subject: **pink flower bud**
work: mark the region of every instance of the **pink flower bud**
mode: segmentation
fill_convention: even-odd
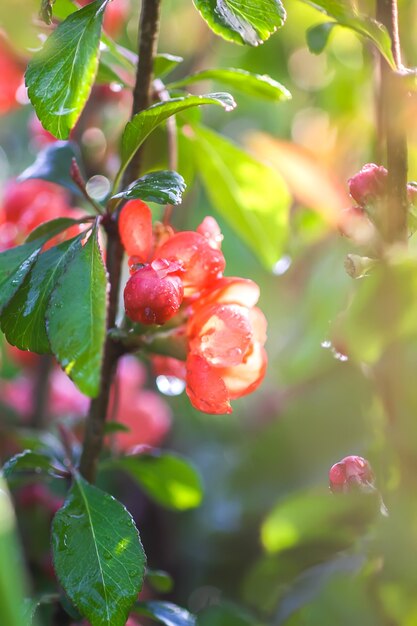
[[[348,181],[350,196],[362,207],[380,197],[382,197],[386,193],[387,171],[383,166],[380,166],[370,163],[363,166],[361,170],[351,178]]]
[[[329,472],[329,477],[330,489],[334,492],[348,492],[357,489],[373,487],[374,477],[370,464],[367,460],[359,456],[352,455],[344,458],[339,462],[333,465]]]

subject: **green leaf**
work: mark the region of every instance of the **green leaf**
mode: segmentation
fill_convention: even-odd
[[[262,43],[283,24],[286,18],[286,12],[280,0],[258,0],[254,3],[243,0],[193,0],[196,7],[213,32],[229,41],[256,46]]]
[[[126,125],[122,138],[122,163],[114,185],[116,189],[119,181],[124,170],[133,157],[136,152],[153,130],[170,117],[186,109],[207,104],[215,104],[223,107],[227,111],[232,111],[236,104],[232,97],[226,93],[214,93],[202,96],[197,96],[189,95],[156,104],[141,112],[134,116],[132,120]]]
[[[162,570],[155,570],[147,569],[146,576],[146,580],[152,587],[156,591],[160,593],[169,593],[173,590],[174,584],[172,577],[166,572]]]
[[[373,42],[379,51],[385,58],[392,68],[396,70],[396,65],[392,53],[390,37],[385,27],[375,20],[359,13],[351,8],[351,4],[343,0],[301,0],[305,3],[332,18],[336,20],[337,25],[347,27]]]
[[[108,494],[89,484],[77,474],[64,505],[54,517],[52,528],[52,544],[55,569],[60,582],[70,599],[93,626],[124,626],[131,608],[141,588],[145,569],[145,556],[140,540],[139,534],[132,517],[122,504]]]
[[[38,256],[45,239],[36,239],[36,240],[8,250],[4,252],[0,253],[0,315],[6,306],[20,287]]]
[[[127,426],[119,422],[115,421],[106,421],[104,426],[104,430],[105,434],[112,434],[120,432],[130,432],[130,428]]]
[[[72,218],[63,217],[48,221],[42,224],[32,231],[27,238],[25,242],[30,242],[40,238],[44,238],[49,239],[75,225],[81,223],[77,220]]]
[[[128,456],[117,459],[111,462],[111,467],[118,467],[129,473],[132,478],[137,481],[145,493],[157,503],[167,508],[177,510],[185,510],[199,506],[202,499],[202,486],[200,477],[195,468],[186,459],[171,453],[160,452],[153,454],[142,454],[135,456]]]
[[[30,166],[18,177],[18,181],[22,181],[30,179],[41,179],[58,184],[70,190],[72,194],[80,195],[80,190],[75,184],[70,175],[70,168],[74,157],[79,165],[81,162],[81,155],[78,147],[75,143],[68,141],[58,141],[49,145],[38,153],[35,162]]]
[[[194,126],[194,153],[199,169],[199,173],[207,194],[213,205],[266,267],[269,271],[282,255],[288,232],[288,218],[291,199],[285,182],[270,168],[257,160],[227,139],[202,126]]]
[[[51,460],[51,457],[46,454],[29,450],[25,450],[11,458],[2,466],[2,473],[5,478],[9,478],[19,472],[27,472],[44,473],[54,475],[54,467]]]
[[[322,53],[326,46],[333,28],[338,23],[332,22],[325,22],[316,25],[308,29],[306,33],[306,38],[308,47],[310,51],[314,54],[318,54]]]
[[[156,78],[161,78],[168,74],[180,64],[185,60],[181,57],[166,53],[160,53],[156,55],[154,62],[154,74]]]
[[[22,566],[23,560],[17,540],[15,529],[15,518],[12,504],[5,481],[0,475],[0,587],[1,591],[0,614],[0,624],[10,626],[28,626],[25,607],[25,582]]]
[[[22,350],[28,350],[41,354],[52,353],[46,330],[46,319],[49,301],[52,292],[71,259],[82,250],[81,236],[73,240],[67,241],[46,251],[39,255],[29,274],[1,315],[1,328],[8,342]]]
[[[171,171],[158,171],[149,173],[132,183],[128,189],[117,194],[113,198],[137,199],[162,204],[168,203],[174,205],[180,204],[182,200],[182,194],[185,190],[186,186],[183,178],[177,172]]]
[[[96,226],[85,245],[80,248],[67,265],[51,295],[46,316],[46,327],[52,351],[66,372],[83,393],[94,398],[98,393],[103,349],[106,331],[107,277],[97,238],[98,230]]]
[[[291,99],[291,94],[285,87],[267,75],[262,75],[251,73],[242,69],[227,68],[223,69],[213,69],[201,71],[169,84],[165,86],[168,90],[178,88],[190,84],[210,79],[223,83],[240,91],[251,96],[277,102]]]
[[[135,612],[150,618],[167,626],[195,626],[196,622],[195,617],[186,610],[172,603],[159,601],[149,601],[145,602],[139,602],[135,607]]]
[[[72,14],[53,31],[40,52],[36,53],[29,63],[25,78],[29,97],[41,122],[46,129],[59,139],[67,139],[71,130],[75,125],[87,100],[97,72],[100,36],[104,9],[109,0],[96,0]]]
[[[312,550],[315,544],[319,547],[323,546],[323,551],[332,554],[348,547],[363,533],[379,513],[380,507],[379,496],[375,493],[355,493],[335,495],[328,493],[299,492],[295,495],[289,497],[275,507],[262,524],[261,535],[262,544],[268,552],[276,554],[295,549],[307,549]]]

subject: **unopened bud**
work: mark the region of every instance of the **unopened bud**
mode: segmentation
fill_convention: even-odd
[[[349,190],[350,194],[355,201],[362,207],[386,195],[387,171],[385,167],[370,163],[363,166],[360,171],[348,180]]]
[[[377,261],[369,257],[352,254],[348,254],[345,259],[344,264],[345,269],[348,275],[352,278],[357,279],[368,275],[371,270],[375,265]]]
[[[334,492],[342,492],[346,493],[354,490],[365,491],[374,490],[374,476],[369,462],[365,458],[358,456],[352,455],[344,458],[339,462],[333,465],[329,472],[329,481],[330,489]]]

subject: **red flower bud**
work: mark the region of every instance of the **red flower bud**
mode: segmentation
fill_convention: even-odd
[[[163,324],[176,314],[182,302],[184,292],[181,279],[171,272],[178,272],[178,264],[171,264],[167,261],[158,259],[150,265],[146,265],[136,271],[127,282],[124,293],[124,300],[126,313],[131,320],[145,324]]]
[[[351,178],[348,181],[350,196],[362,207],[385,194],[386,190],[387,177],[388,171],[383,167],[372,163],[370,163],[363,166],[361,170]]]
[[[329,477],[330,489],[334,492],[346,492],[363,487],[368,488],[373,485],[374,479],[373,473],[369,462],[365,459],[359,456],[352,455],[344,458],[339,462],[333,465],[329,472]]]

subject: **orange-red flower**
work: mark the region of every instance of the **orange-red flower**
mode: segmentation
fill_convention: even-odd
[[[225,259],[220,249],[222,237],[218,224],[212,217],[206,217],[197,230],[173,233],[172,229],[156,226],[152,232],[151,210],[140,199],[127,202],[120,213],[119,228],[122,241],[129,256],[133,274],[125,287],[125,306],[127,315],[135,322],[162,324],[178,315],[178,325],[183,325],[187,343],[187,353],[185,366],[186,391],[194,407],[208,413],[220,414],[232,412],[230,401],[255,390],[264,378],[267,359],[264,345],[266,338],[266,319],[256,306],[259,296],[259,288],[253,281],[236,277],[224,277]],[[164,357],[158,357],[158,372],[164,373]],[[165,362],[171,372],[173,359]]]

